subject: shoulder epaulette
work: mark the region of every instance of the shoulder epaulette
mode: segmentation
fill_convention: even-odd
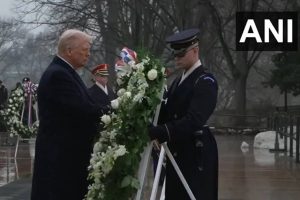
[[[203,80],[208,80],[212,82],[213,83],[215,83],[215,80],[212,75],[208,73],[203,73],[205,74],[200,75],[195,82],[195,86],[198,82],[198,81],[202,79]]]
[[[209,76],[206,76],[202,79],[205,80],[209,80],[213,82],[215,82],[215,80],[213,78]]]

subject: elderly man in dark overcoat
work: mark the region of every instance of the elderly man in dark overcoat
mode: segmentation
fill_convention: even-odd
[[[85,85],[76,71],[87,63],[90,53],[91,41],[91,37],[87,34],[79,30],[69,29],[62,34],[58,42],[58,52],[42,76],[39,85],[37,93],[40,123],[36,141],[35,157],[31,198],[33,200],[82,200],[87,192],[88,187],[88,183],[87,179],[89,162],[92,151],[94,137],[97,133],[97,128],[98,119],[104,111],[102,107],[95,105]]]
[[[170,36],[166,40],[173,51],[176,66],[182,68],[183,72],[179,77],[177,77],[171,85],[166,96],[166,104],[162,107],[159,126],[149,126],[149,135],[152,140],[158,140],[160,143],[167,142],[168,146],[185,178],[192,192],[197,200],[218,200],[218,157],[217,144],[206,123],[216,106],[218,89],[217,82],[213,75],[207,72],[199,59],[199,52],[198,29],[188,29]],[[166,173],[166,187],[165,194],[166,200],[190,200],[190,198],[172,165],[167,158]]]

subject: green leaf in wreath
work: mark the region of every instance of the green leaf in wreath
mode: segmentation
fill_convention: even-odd
[[[131,183],[132,177],[128,175],[129,176],[125,176],[122,181],[121,184],[121,186],[122,188],[127,187],[130,185],[131,185]]]

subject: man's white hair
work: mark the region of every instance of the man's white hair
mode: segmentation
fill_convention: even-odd
[[[73,29],[67,29],[69,30],[64,31],[60,37],[58,43],[58,54],[65,52],[68,49],[76,48],[78,45],[79,41],[84,40],[86,40],[90,42],[91,43],[92,41],[92,37],[86,33],[79,30]]]

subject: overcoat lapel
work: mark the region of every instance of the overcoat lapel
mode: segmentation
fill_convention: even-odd
[[[80,89],[84,95],[86,95],[91,102],[93,102],[93,101],[87,90],[87,87],[86,86],[76,71],[67,63],[63,60],[58,57],[55,57],[54,60],[54,62],[58,63],[63,67],[68,70],[73,77],[77,82],[80,88]]]

